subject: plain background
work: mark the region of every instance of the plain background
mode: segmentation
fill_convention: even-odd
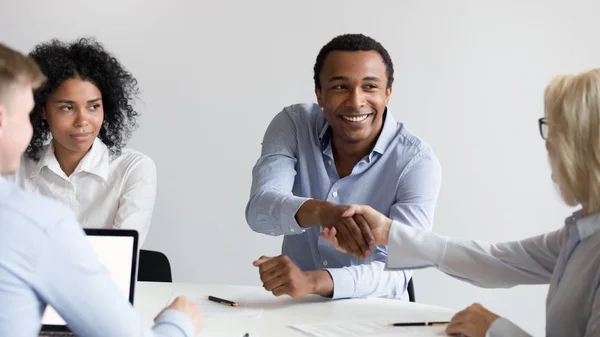
[[[245,223],[244,212],[251,182],[251,170],[259,154],[262,136],[271,118],[286,105],[314,101],[312,69],[319,48],[340,33],[361,32],[377,39],[389,50],[395,64],[395,84],[389,109],[397,119],[432,145],[443,166],[443,182],[434,230],[442,234],[495,242],[523,238],[560,227],[572,210],[563,205],[552,183],[543,141],[538,134],[537,119],[543,115],[543,89],[554,74],[587,70],[598,66],[600,51],[598,40],[599,1],[446,1],[442,0],[386,1],[180,1],[145,0],[63,1],[0,0],[0,40],[26,53],[36,44],[54,37],[70,40],[82,36],[96,36],[138,78],[142,92],[137,108],[143,115],[130,146],[150,155],[157,163],[159,178],[158,197],[152,227],[144,248],[164,251],[171,260],[175,281],[259,285],[258,273],[250,263],[261,255],[278,255],[282,239],[253,233]],[[478,301],[537,335],[543,335],[546,286],[522,286],[506,290],[485,290],[457,281],[432,269],[415,273],[417,301],[459,309]]]

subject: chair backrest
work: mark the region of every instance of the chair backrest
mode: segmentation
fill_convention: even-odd
[[[411,302],[415,302],[415,297],[414,288],[413,279],[412,276],[409,282],[407,287],[407,291],[409,296],[409,301]]]
[[[168,259],[165,254],[157,251],[144,250],[140,250],[138,273],[138,281],[159,282],[172,282],[172,277],[170,264]]]

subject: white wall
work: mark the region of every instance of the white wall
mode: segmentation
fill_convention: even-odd
[[[24,51],[49,38],[72,39],[82,35],[92,35],[103,41],[136,76],[142,89],[141,127],[129,144],[153,157],[159,169],[159,192],[153,224],[145,248],[163,250],[171,259],[176,281],[260,285],[258,277],[250,262],[259,255],[279,253],[281,239],[254,234],[245,223],[244,210],[249,192],[252,165],[259,155],[261,138],[270,119],[285,105],[313,100],[312,66],[319,48],[339,33],[362,32],[378,39],[387,47],[395,62],[396,80],[390,106],[392,113],[433,146],[443,166],[443,185],[434,230],[442,234],[492,241],[518,239],[560,227],[570,210],[562,205],[550,180],[544,145],[537,131],[537,118],[542,115],[542,92],[553,74],[597,68],[600,57],[597,30],[599,1],[353,1],[176,1],[146,0],[62,1],[0,0],[0,40]],[[418,301],[460,309],[476,301],[512,319],[536,335],[543,335],[546,286],[527,286],[504,290],[484,290],[453,280],[434,270],[417,272],[415,279]]]

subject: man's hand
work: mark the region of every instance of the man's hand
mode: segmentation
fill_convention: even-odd
[[[489,311],[479,304],[476,303],[455,315],[446,329],[446,333],[450,335],[459,335],[461,334],[467,337],[484,337],[492,324],[499,316]]]
[[[370,246],[376,243],[368,223],[359,213],[355,215],[350,217],[343,217],[332,226],[331,229],[335,229],[338,240],[344,244],[344,249],[349,253],[358,257],[363,260],[372,254],[371,253]],[[348,206],[342,206],[344,209],[343,215],[348,210]]]
[[[192,319],[195,329],[195,335],[199,334],[203,327],[203,316],[198,307],[198,306],[185,297],[179,296],[167,307],[160,312],[155,319],[156,320],[160,314],[166,310],[171,309],[177,310],[183,313]]]
[[[253,262],[254,266],[259,268],[260,277],[264,288],[268,291],[272,292],[274,296],[288,295],[294,298],[300,298],[312,294],[317,294],[322,296],[331,297],[333,293],[333,282],[328,272],[324,270],[314,271],[303,271],[294,264],[288,256],[284,255],[274,257],[270,257],[262,256],[257,260]]]
[[[347,211],[350,206],[343,206],[333,203],[325,201],[311,199],[305,202],[298,211],[296,215],[296,219],[301,227],[307,227],[320,225],[324,228],[336,228],[336,233],[344,243],[348,252],[363,259],[371,255],[370,246],[374,244],[374,239],[368,224],[361,216],[351,217],[347,217],[341,216]]]
[[[342,217],[356,219],[361,229],[365,226],[368,226],[373,238],[371,246],[387,244],[389,232],[391,226],[392,220],[369,206],[359,205],[346,206],[346,210],[342,213]],[[340,233],[338,226],[324,231],[319,235],[328,241],[337,249],[343,252],[347,252],[356,256],[361,256],[356,254],[355,243],[352,238],[359,234],[355,232],[349,233]]]
[[[336,236],[337,234],[335,227],[330,228],[332,229],[326,228],[324,228],[322,232],[318,234],[319,236],[323,238],[327,241],[337,250],[344,253],[347,253],[347,251],[339,245],[339,241]]]

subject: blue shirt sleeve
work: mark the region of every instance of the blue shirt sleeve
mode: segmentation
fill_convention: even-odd
[[[296,126],[286,110],[282,110],[271,122],[264,136],[261,155],[253,169],[252,176],[252,182],[250,199],[246,208],[246,219],[251,228],[256,232],[271,235],[289,235],[300,234],[305,231],[297,222],[295,216],[302,204],[309,199],[292,195],[292,190],[296,174],[295,166],[297,159]]]
[[[70,213],[57,224],[48,227],[45,233],[46,237],[40,244],[40,253],[34,269],[34,287],[40,298],[55,309],[77,335],[94,337],[95,336],[153,336],[192,337],[195,331],[192,320],[182,313],[166,311],[160,316],[153,330],[144,325],[140,316],[109,277],[108,271],[100,262],[86,239],[83,231]]]

